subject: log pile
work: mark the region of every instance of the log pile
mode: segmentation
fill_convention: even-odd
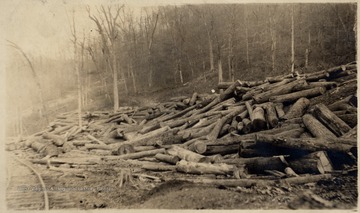
[[[356,62],[308,74],[294,74],[267,78],[262,81],[240,81],[219,83],[218,88],[224,90],[221,94],[201,94],[195,93],[190,96],[173,97],[167,102],[149,107],[131,108],[122,106],[117,112],[97,111],[83,114],[83,127],[76,126],[76,112],[65,113],[60,115],[43,131],[30,136],[25,142],[26,146],[46,156],[54,158],[63,152],[70,152],[76,150],[99,156],[102,161],[126,160],[141,166],[144,171],[160,172],[167,171],[198,175],[209,174],[225,179],[220,181],[223,184],[253,184],[256,177],[279,178],[286,178],[292,183],[303,183],[330,177],[329,174],[355,167],[357,163],[357,99]],[[203,182],[220,182],[215,179],[204,179]],[[229,179],[245,179],[239,181]]]

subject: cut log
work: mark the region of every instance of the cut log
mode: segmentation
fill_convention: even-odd
[[[227,123],[225,124],[224,124],[219,133],[218,137],[221,137],[227,134],[229,131],[228,131],[230,127],[230,125],[231,124]]]
[[[331,140],[330,142],[329,138],[279,138],[275,136],[261,134],[257,134],[255,139],[256,143],[267,143],[275,146],[287,148],[291,148],[309,151],[313,152],[318,151],[325,151],[329,150],[334,151],[346,153],[351,152],[356,152],[356,146],[341,143],[341,138]]]
[[[292,138],[299,138],[304,132],[305,131],[303,127],[302,129],[301,127],[299,128],[295,128],[291,130],[285,131],[274,135],[278,137],[289,138],[287,137]]]
[[[207,146],[207,148],[204,154],[207,155],[219,154],[224,155],[236,153],[238,152],[239,146],[238,144],[233,144],[235,145],[227,145],[211,146]]]
[[[237,169],[234,166],[225,164],[213,164],[203,163],[189,162],[184,160],[180,160],[176,165],[176,170],[182,172],[190,174],[216,174],[220,175],[231,174]]]
[[[134,147],[130,144],[122,144],[115,152],[114,150],[114,154],[119,155],[124,155],[132,153],[136,152],[135,151]]]
[[[255,103],[261,103],[268,102],[270,97],[276,96],[279,95],[286,94],[292,91],[293,87],[300,84],[307,85],[306,81],[304,80],[298,80],[279,86],[272,89],[268,91],[256,95],[252,98],[257,102]]]
[[[102,145],[107,145],[105,143],[99,140],[93,136],[89,134],[85,135],[87,136],[87,138],[98,143]]]
[[[206,162],[208,161],[205,156],[199,154],[186,149],[180,147],[175,145],[173,145],[169,150],[168,148],[167,153],[173,156],[175,156],[179,157],[179,158],[187,161],[196,162]]]
[[[318,120],[320,121],[328,128],[334,133],[338,136],[341,136],[347,132],[351,129],[349,125],[346,124],[343,120],[338,117],[323,104],[318,104],[314,106],[314,108],[313,113]]]
[[[190,100],[189,104],[190,106],[194,105],[198,96],[198,93],[194,92]]]
[[[330,160],[325,151],[319,151],[319,152],[315,152],[305,156],[299,159],[293,160],[289,160],[288,162],[290,166],[296,173],[303,174],[307,173],[316,174],[324,174],[333,171],[333,167]]]
[[[271,128],[275,128],[278,124],[278,119],[274,105],[275,104],[269,103],[267,104],[266,104],[264,108],[265,108],[266,112],[266,119],[268,123]]]
[[[242,120],[243,126],[241,133],[242,132],[245,134],[247,134],[251,132],[252,131],[252,127],[251,120],[250,120],[246,118]]]
[[[228,129],[229,134],[230,133],[234,133],[237,132],[238,123],[239,123],[236,119],[236,117],[234,117]]]
[[[195,152],[199,154],[201,154],[205,153],[207,149],[207,145],[202,141],[198,140],[199,141],[196,141],[188,146],[188,149],[191,151]]]
[[[268,99],[272,102],[279,103],[289,102],[293,102],[299,99],[299,98],[306,97],[308,98],[317,96],[325,93],[326,89],[323,87],[316,87],[318,88],[314,88],[300,91],[282,95],[272,96]]]
[[[211,163],[217,163],[223,159],[222,155],[218,154],[216,154],[214,155],[206,156],[206,157],[210,162]]]
[[[318,138],[322,137],[327,138],[332,137],[336,138],[336,136],[319,121],[316,118],[309,114],[305,114],[303,117],[303,122],[306,127],[311,133],[313,136]]]
[[[355,126],[348,132],[341,137],[343,138],[357,138],[357,125]]]
[[[332,178],[333,177],[329,174],[320,174],[318,175],[303,176],[295,177],[288,178],[281,180],[281,183],[286,184],[302,184],[314,182],[317,182],[321,180],[327,180]]]
[[[290,119],[300,117],[302,117],[306,111],[306,110],[309,106],[310,105],[310,101],[306,98],[300,98],[292,105],[287,113],[282,117],[285,119]]]
[[[278,103],[276,104],[275,105],[275,109],[277,113],[278,118],[282,118],[285,114],[284,110],[283,109],[283,104],[282,103]]]
[[[45,133],[41,136],[45,139],[51,139],[56,146],[62,146],[66,141],[67,140],[63,137],[50,133]]]
[[[257,107],[253,110],[252,114],[253,113],[251,117],[253,118],[252,123],[252,125],[255,131],[261,130],[265,129],[266,125],[267,122],[266,122],[263,108],[261,107]]]
[[[180,158],[179,157],[165,154],[163,154],[159,153],[155,155],[155,158],[159,160],[160,161],[161,161],[175,165],[179,160],[180,162]]]
[[[238,123],[236,128],[238,132],[242,132],[242,131],[244,127],[244,123],[242,121],[238,122]]]

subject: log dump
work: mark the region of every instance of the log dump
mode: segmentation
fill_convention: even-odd
[[[193,174],[196,178],[191,179],[188,175],[186,180],[198,183],[211,183],[232,186],[240,186],[265,183],[265,184],[283,182],[298,184],[332,178],[332,174],[346,174],[357,169],[357,79],[356,62],[347,64],[308,74],[293,74],[266,78],[261,81],[246,81],[224,82],[219,84],[218,88],[224,91],[219,94],[201,94],[195,93],[190,96],[174,97],[163,103],[149,107],[121,107],[117,112],[103,111],[88,112],[83,115],[83,128],[77,127],[76,112],[65,113],[58,116],[56,120],[50,123],[48,128],[25,139],[22,144],[47,157],[53,165],[68,163],[72,165],[104,162],[127,162],[141,168],[143,172],[174,174]],[[65,159],[61,157],[65,153],[82,153],[92,157],[85,161],[75,158]],[[42,163],[46,164],[49,160],[34,159],[32,163]],[[8,149],[15,149],[9,144]]]

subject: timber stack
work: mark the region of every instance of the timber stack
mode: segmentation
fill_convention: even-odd
[[[194,182],[211,183],[217,181],[229,185],[244,185],[257,183],[274,178],[293,183],[304,183],[329,178],[333,173],[340,174],[357,169],[357,71],[356,62],[347,64],[316,72],[305,74],[292,74],[267,78],[260,81],[240,81],[218,83],[218,89],[224,91],[219,94],[201,94],[195,93],[190,96],[175,97],[166,102],[150,107],[121,107],[117,112],[99,111],[83,114],[83,127],[77,126],[77,116],[75,112],[61,114],[43,131],[26,138],[22,144],[50,158],[54,165],[61,164],[63,153],[83,152],[101,161],[125,161],[138,166],[145,172],[157,173],[165,171],[198,175],[209,174],[216,178],[194,179]],[[43,163],[47,162],[39,159],[33,163]]]

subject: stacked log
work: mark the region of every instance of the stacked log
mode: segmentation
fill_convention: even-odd
[[[221,175],[228,178],[246,178],[248,174],[292,177],[294,181],[302,183],[306,180],[319,180],[315,178],[303,178],[301,174],[310,173],[315,175],[330,173],[334,170],[356,165],[357,100],[356,95],[356,64],[348,64],[313,73],[270,77],[262,81],[240,81],[219,83],[218,88],[224,90],[221,94],[200,94],[195,92],[189,96],[172,97],[168,102],[146,107],[123,107],[114,112],[100,111],[83,114],[84,126],[80,128],[76,123],[77,112],[62,114],[45,130],[29,137],[27,145],[36,151],[43,150],[46,143],[51,144],[65,152],[74,149],[90,152],[105,150],[105,156],[101,156],[101,160],[125,160],[132,163],[135,158],[144,170],[157,172],[166,171],[186,173],[198,175],[205,174]],[[333,156],[342,156],[344,161],[338,159]],[[42,139],[44,143],[39,143]]]

